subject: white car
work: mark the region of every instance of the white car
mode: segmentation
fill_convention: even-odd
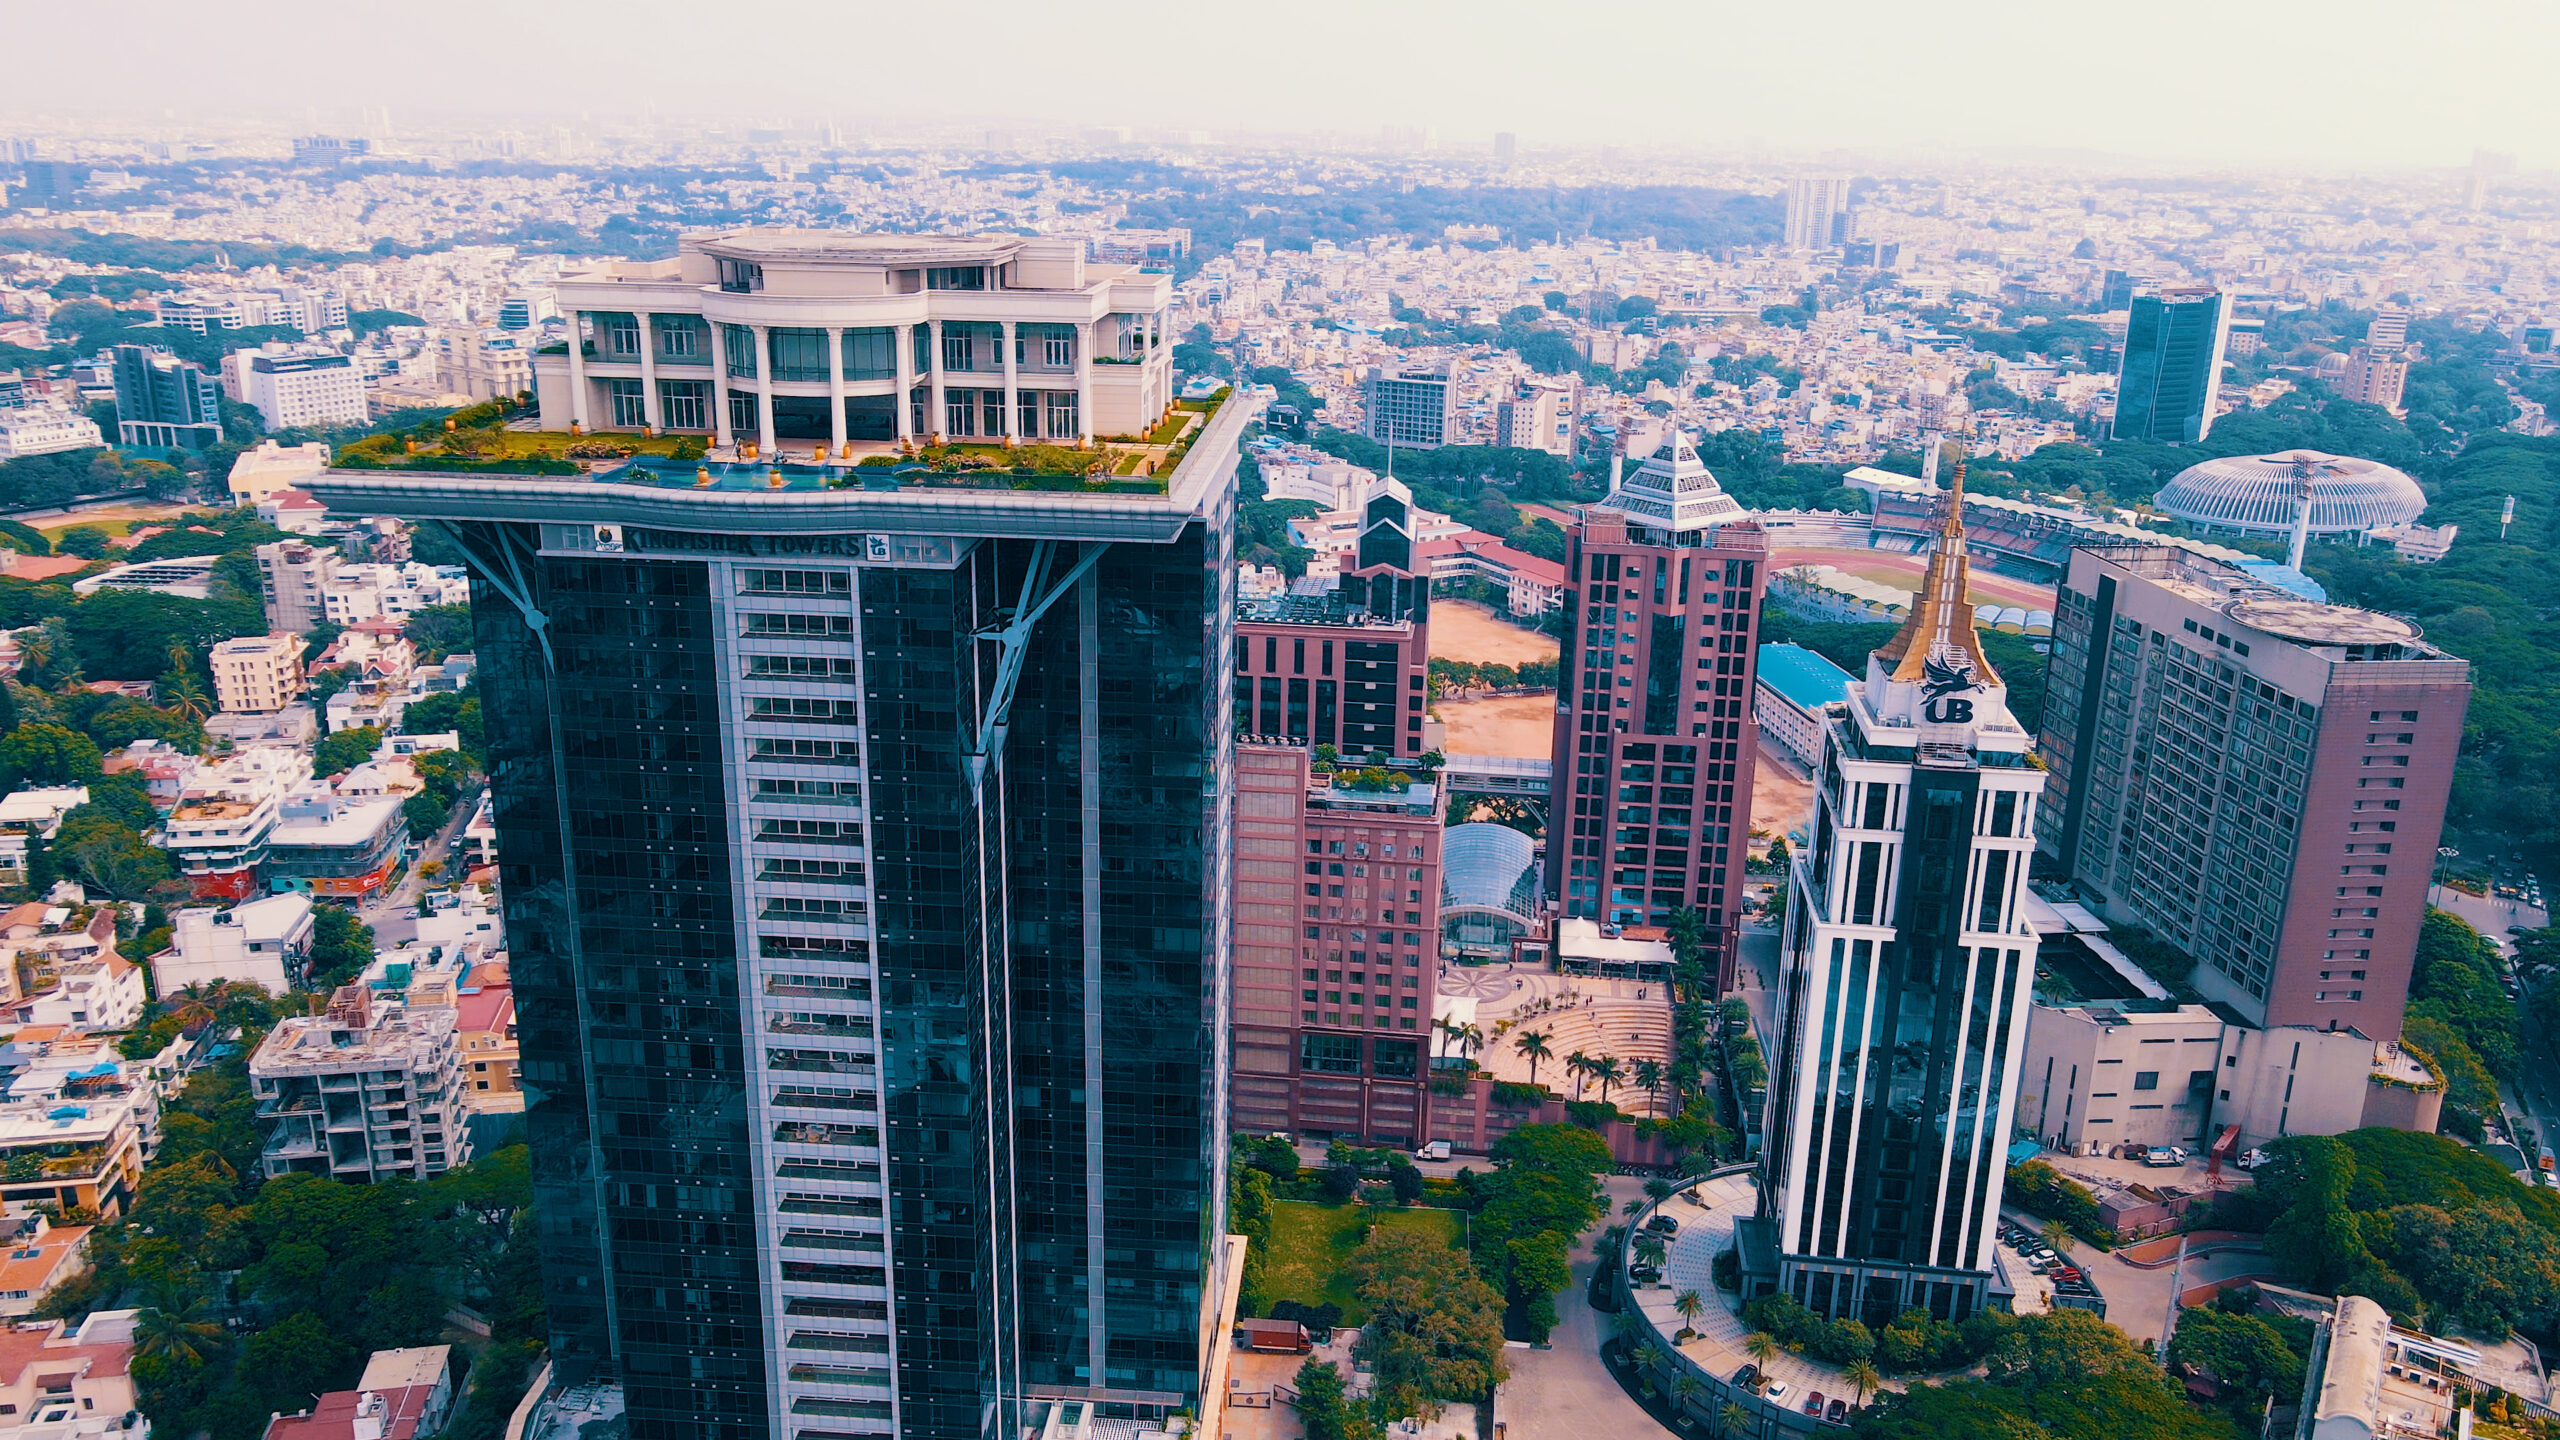
[[[1791,1392],[1791,1388],[1786,1382],[1774,1381],[1768,1384],[1763,1392],[1764,1397],[1772,1404],[1782,1404]]]
[[[2245,1172],[2253,1171],[2269,1163],[2272,1157],[2264,1150],[2253,1148],[2240,1156],[2235,1163],[2237,1168]]]

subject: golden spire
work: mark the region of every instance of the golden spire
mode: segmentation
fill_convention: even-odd
[[[2003,685],[1981,647],[1969,598],[1969,568],[1962,519],[1966,459],[1960,449],[1952,485],[1949,491],[1937,547],[1932,554],[1919,592],[1899,632],[1873,654],[1888,665],[1892,681],[1921,684],[1932,661],[1945,668],[1970,668],[1976,684],[1987,687]]]

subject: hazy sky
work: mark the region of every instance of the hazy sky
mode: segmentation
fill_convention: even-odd
[[[1025,119],[1299,132],[1433,124],[1448,144],[1515,130],[1524,146],[1601,141],[1907,151],[1932,147],[2074,147],[2186,162],[2388,168],[2464,164],[2475,145],[2513,152],[2527,170],[2560,165],[2550,69],[2560,50],[2560,0],[1799,0],[1608,3],[1604,0],[1284,0],[1273,4],[1062,3],[1058,0],[685,0],[258,0],[228,6],[193,0],[0,0],[0,28],[18,56],[0,110],[132,109],[139,101],[190,114],[387,104],[400,111],[626,114],[653,100],[664,114]]]

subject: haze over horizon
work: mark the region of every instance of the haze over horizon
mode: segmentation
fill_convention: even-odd
[[[1809,160],[1826,148],[1897,156],[1947,152],[2053,152],[2061,163],[2137,162],[2371,170],[2462,166],[2476,147],[2513,154],[2524,172],[2560,166],[2560,133],[2540,111],[2544,57],[2560,51],[2560,5],[2484,4],[2428,13],[2374,0],[2275,0],[2245,8],[2167,0],[2138,15],[1980,0],[1952,16],[1926,16],[1876,0],[1846,0],[1815,17],[1793,7],[1633,3],[1577,24],[1516,0],[1376,6],[1326,0],[1264,10],[1128,6],[1120,14],[992,0],[956,14],[944,8],[754,0],[715,12],[661,0],[556,0],[534,7],[456,0],[396,29],[366,7],[274,0],[247,26],[236,12],[151,0],[104,10],[9,2],[9,31],[34,54],[111,52],[149,88],[98,87],[93,70],[71,64],[30,69],[0,116],[150,114],[179,125],[289,109],[378,106],[440,116],[828,115],[851,127],[916,122],[1084,124],[1294,134],[1433,128],[1444,147],[1477,146],[1507,130],[1530,152],[1546,146],[1735,147]],[[292,75],[292,99],[275,106],[244,76]]]

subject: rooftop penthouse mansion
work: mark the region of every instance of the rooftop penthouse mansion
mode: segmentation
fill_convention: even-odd
[[[783,228],[744,228],[686,236],[671,260],[614,261],[564,277],[557,302],[572,324],[572,345],[536,356],[535,381],[544,429],[703,432],[746,457],[773,456],[789,442],[824,442],[838,460],[927,440],[1073,444],[1148,431],[1174,400],[1166,321],[1172,290],[1168,275],[1086,262],[1082,238],[860,234]]]

